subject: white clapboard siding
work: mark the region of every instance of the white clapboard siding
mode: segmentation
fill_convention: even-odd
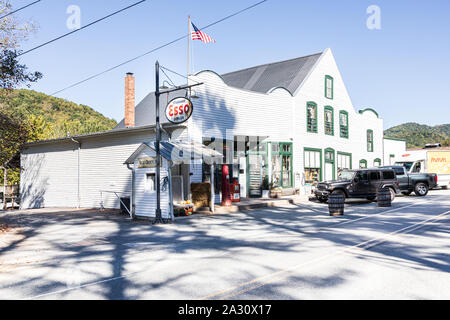
[[[304,174],[304,148],[313,148],[322,150],[322,170],[325,166],[324,151],[328,148],[334,149],[336,157],[338,152],[352,153],[352,168],[358,168],[360,159],[366,159],[370,167],[376,158],[383,159],[383,120],[379,118],[372,112],[365,112],[361,114],[355,110],[331,51],[326,50],[311,73],[306,79],[295,95],[294,122],[294,173]],[[317,104],[318,133],[308,133],[306,129],[306,105],[310,100]],[[324,127],[324,106],[331,106],[334,111],[334,136],[326,135]],[[341,110],[348,112],[349,120],[349,139],[341,138],[339,128],[339,114]],[[334,78],[333,89],[333,99],[325,98],[325,75],[330,75]],[[374,130],[374,152],[367,152],[367,129]]]
[[[21,203],[21,208],[60,207],[77,207],[78,183],[78,145],[72,142],[66,142],[64,143],[52,144],[28,148],[22,151],[21,156],[21,181],[20,185]]]
[[[124,163],[133,152],[144,142],[154,141],[154,133],[145,133],[124,134],[112,136],[104,136],[88,139],[82,142],[81,155],[81,207],[90,208],[100,208],[102,200],[104,208],[120,208],[120,202],[116,195],[110,192],[116,192],[122,196],[131,194],[131,184],[132,172]]]
[[[203,71],[192,79],[206,83],[195,90],[199,98],[194,100],[194,111],[189,123],[189,130],[190,138],[198,142],[204,137],[229,138],[238,135],[269,137],[279,140],[289,139],[292,129],[292,124],[289,120],[292,116],[292,107],[293,100],[290,94],[284,90],[276,90],[270,94],[264,94],[235,88],[227,86],[217,74],[209,71]]]
[[[136,216],[145,217],[155,217],[156,207],[156,191],[149,192],[145,190],[146,178],[146,173],[156,173],[156,168],[138,168],[138,162],[140,158],[147,157],[156,157],[156,154],[152,150],[146,149],[135,161],[134,165],[135,169],[135,212]],[[169,189],[167,186],[166,190],[161,190],[161,196],[160,201],[161,213],[163,218],[170,218]],[[160,171],[161,175],[161,189],[162,187],[164,178],[168,177],[168,172],[167,170],[168,166],[167,161],[163,158],[163,166]]]

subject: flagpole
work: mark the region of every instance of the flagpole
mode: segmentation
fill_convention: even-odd
[[[190,53],[190,41],[191,37],[190,24],[190,15],[188,15],[188,44],[187,63],[187,78],[189,75],[190,71],[189,67]]]

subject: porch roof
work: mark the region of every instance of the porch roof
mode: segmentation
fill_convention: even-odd
[[[193,159],[198,159],[207,160],[208,163],[221,163],[223,155],[221,153],[209,148],[203,144],[195,142],[190,142],[180,141],[172,142],[162,141],[160,144],[160,152],[162,157],[169,161],[176,163],[190,161]],[[156,142],[152,143],[142,143],[130,157],[126,160],[124,164],[132,164],[144,149],[148,148],[156,152]]]

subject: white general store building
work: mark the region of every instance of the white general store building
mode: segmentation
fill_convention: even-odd
[[[378,166],[391,163],[406,150],[405,142],[383,139],[383,121],[371,107],[355,110],[330,48],[320,53],[284,61],[262,65],[221,75],[209,70],[202,71],[189,77],[189,83],[204,83],[195,88],[194,110],[191,119],[179,126],[165,121],[164,104],[175,96],[185,96],[185,91],[176,92],[167,97],[161,96],[161,117],[164,140],[175,144],[190,143],[212,146],[224,154],[222,162],[229,165],[232,177],[239,180],[242,197],[261,197],[261,190],[265,185],[280,186],[287,193],[298,191],[307,195],[315,181],[334,179],[341,169]],[[152,92],[134,108],[134,77],[128,73],[126,80],[126,118],[112,131],[25,144],[21,154],[21,182],[22,208],[48,207],[119,208],[119,199],[112,193],[131,192],[133,187],[133,167],[124,163],[144,142],[151,147],[155,137],[155,96]],[[201,158],[186,164],[168,165],[175,192],[173,201],[189,199],[190,182],[210,181],[210,166]],[[215,164],[215,193],[220,194],[222,164]],[[154,207],[149,206],[139,215],[154,216]],[[139,191],[151,194],[155,191],[150,187]],[[144,174],[137,179],[149,179]]]

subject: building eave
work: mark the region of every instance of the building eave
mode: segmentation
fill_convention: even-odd
[[[60,138],[30,142],[28,142],[22,145],[22,149],[23,148],[31,147],[39,145],[50,144],[64,142],[70,142],[74,140],[80,140],[98,137],[114,135],[127,134],[135,133],[145,131],[155,131],[155,125],[145,125],[147,126],[132,127],[116,129],[87,134],[71,136]],[[166,130],[173,130],[186,127],[186,125],[172,124],[162,124],[161,127]]]

